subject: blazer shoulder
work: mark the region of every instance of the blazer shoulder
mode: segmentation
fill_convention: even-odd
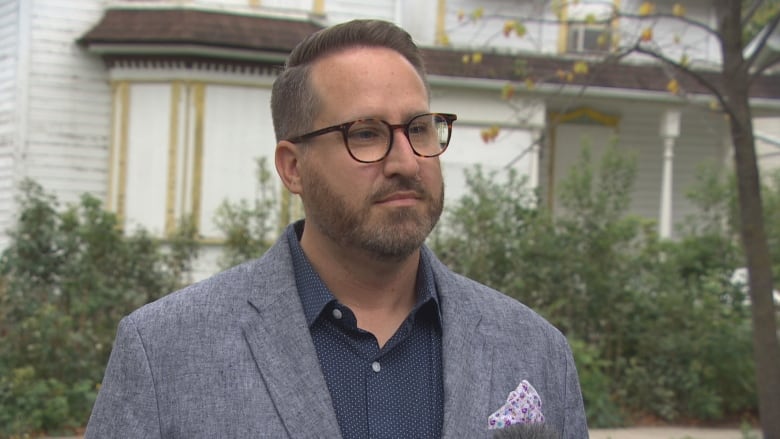
[[[174,319],[179,320],[221,317],[228,315],[238,316],[246,307],[250,296],[269,294],[279,291],[288,291],[295,286],[288,246],[280,240],[260,258],[243,263],[164,296],[133,311],[128,318],[138,326],[143,326],[148,322]]]
[[[445,302],[453,302],[459,307],[469,307],[478,310],[483,325],[498,332],[514,332],[520,330],[526,331],[541,332],[554,339],[565,339],[560,331],[537,312],[518,300],[484,284],[452,271],[433,256],[433,270],[441,300]]]

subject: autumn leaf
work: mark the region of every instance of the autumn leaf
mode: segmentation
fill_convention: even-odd
[[[566,81],[569,82],[573,82],[574,78],[574,73],[572,72],[567,72],[566,75]]]
[[[469,64],[471,60],[471,58],[469,54],[464,54],[461,60],[463,64]]]
[[[588,24],[595,24],[596,22],[596,18],[594,14],[590,13],[585,17],[585,23]]]
[[[474,52],[471,57],[472,63],[477,64],[481,63],[483,58],[483,54],[479,52]]]
[[[681,4],[677,3],[673,5],[672,12],[674,16],[681,17],[685,16],[686,12],[686,11],[685,7]]]
[[[710,100],[709,105],[710,110],[715,111],[720,111],[721,109],[720,103],[715,99],[711,99],[713,100]]]
[[[559,80],[565,80],[567,76],[567,72],[561,69],[558,69],[556,72],[556,76],[557,76]]]
[[[470,16],[473,21],[477,21],[481,19],[484,15],[484,7],[480,7],[472,11],[472,12]]]
[[[531,78],[526,78],[524,82],[525,82],[525,85],[526,89],[530,90],[534,90],[536,86],[536,85],[535,81]]]
[[[481,130],[480,134],[482,139],[484,143],[488,143],[494,141],[500,133],[500,127],[497,125],[493,125],[488,128]]]
[[[640,40],[644,42],[648,42],[652,40],[653,38],[653,32],[652,28],[645,28],[642,32],[640,38]]]
[[[608,42],[608,35],[604,33],[603,33],[599,35],[597,39],[597,43],[598,47],[602,48],[606,47],[606,46]]]
[[[517,23],[517,22],[513,20],[509,20],[504,23],[503,29],[503,33],[505,37],[509,37],[511,33],[514,29]]]
[[[441,45],[445,46],[449,46],[450,44],[450,40],[448,34],[444,33],[442,33],[439,38],[440,41],[439,41]]]
[[[675,79],[671,79],[667,84],[666,88],[670,93],[674,94],[678,94],[679,92],[679,84],[677,80]]]
[[[495,140],[501,130],[498,125],[493,125],[479,132],[479,134],[482,138],[482,142],[489,143]]]
[[[584,61],[578,61],[574,63],[573,67],[573,71],[575,74],[584,75],[588,73],[589,69],[588,64]]]
[[[653,14],[655,10],[655,6],[653,3],[649,2],[645,2],[641,4],[638,12],[640,16],[647,16]]]
[[[515,26],[514,30],[518,37],[523,37],[526,33],[527,32],[526,28],[523,24],[519,22],[515,24]]]
[[[501,98],[504,100],[509,100],[514,96],[515,92],[515,87],[512,83],[507,83],[502,87],[501,94]]]
[[[688,58],[687,54],[683,54],[680,59],[679,63],[681,67],[687,68],[689,66],[690,62],[689,57]]]

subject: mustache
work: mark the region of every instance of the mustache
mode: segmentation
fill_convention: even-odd
[[[372,194],[370,198],[372,202],[378,202],[394,193],[402,191],[409,191],[413,192],[422,199],[430,198],[430,194],[419,179],[415,178],[401,177],[395,177],[397,178],[379,188],[377,191]]]

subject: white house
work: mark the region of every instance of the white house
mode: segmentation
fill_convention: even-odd
[[[138,225],[164,237],[184,214],[194,216],[205,243],[219,243],[220,235],[213,221],[215,208],[225,199],[252,198],[255,194],[255,157],[270,157],[275,145],[269,106],[270,89],[276,71],[296,42],[323,26],[356,18],[383,18],[407,28],[423,48],[432,86],[432,110],[458,114],[450,149],[441,157],[450,201],[466,190],[462,170],[477,164],[500,173],[512,167],[545,193],[547,208],[557,208],[556,187],[586,141],[597,153],[614,136],[620,147],[635,150],[640,160],[632,211],[658,220],[662,236],[674,236],[674,225],[693,211],[684,198],[698,164],[707,159],[723,163],[730,157],[730,143],[723,115],[710,109],[707,93],[697,82],[679,79],[682,97],[666,90],[673,73],[650,60],[634,54],[608,64],[591,62],[618,49],[621,39],[633,40],[643,28],[632,18],[605,20],[604,2],[582,1],[555,9],[547,2],[443,0],[424,2],[408,0],[275,0],[176,0],[138,1],[0,0],[0,227],[7,228],[13,220],[15,187],[22,178],[33,177],[68,203],[86,191],[97,195],[131,227]],[[674,57],[686,56],[706,77],[719,62],[719,50],[713,39],[703,31],[667,19],[654,22],[655,41]],[[772,137],[780,111],[780,77],[761,77],[752,88],[752,106]],[[709,1],[686,2],[687,16],[710,24],[715,20]],[[534,87],[517,87],[511,105],[499,97],[508,82],[523,84],[530,79]],[[630,15],[641,7],[638,0],[614,0],[613,5]],[[591,61],[589,73],[565,78],[576,62]],[[502,127],[495,141],[484,143],[481,134],[495,124]],[[199,277],[211,270],[213,253],[206,252]],[[502,30],[513,20],[523,24],[506,37]],[[672,2],[657,1],[657,8],[672,9]]]

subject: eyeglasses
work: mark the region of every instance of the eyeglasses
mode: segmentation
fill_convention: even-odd
[[[389,153],[393,143],[393,137],[395,130],[402,129],[411,146],[414,153],[421,157],[435,157],[440,155],[447,149],[451,136],[452,124],[457,118],[456,114],[434,113],[427,113],[413,117],[407,124],[391,124],[381,119],[362,119],[324,128],[299,136],[287,139],[290,143],[300,143],[312,138],[335,131],[340,131],[342,135],[346,149],[353,159],[362,163],[373,163],[383,160]]]

